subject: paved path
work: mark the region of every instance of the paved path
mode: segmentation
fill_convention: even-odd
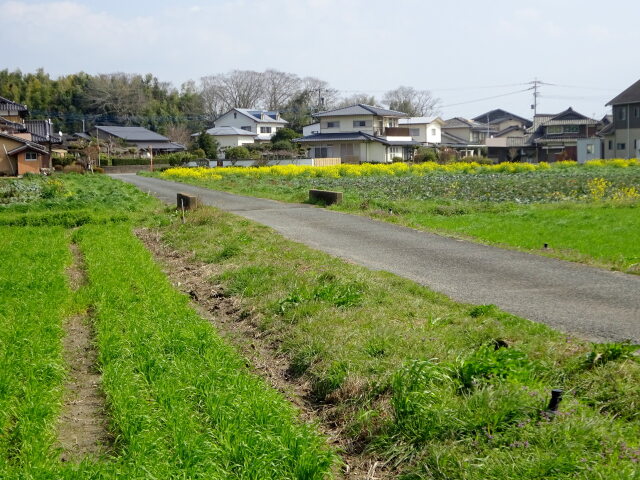
[[[307,205],[285,203],[224,193],[179,183],[131,175],[113,175],[113,177],[131,183],[169,203],[175,203],[176,193],[181,192],[197,195],[205,203],[272,227],[286,237],[370,268],[389,271],[418,282],[459,301],[476,304],[494,304],[506,311],[594,341],[616,341],[628,339],[640,344],[640,276],[608,271],[540,256],[463,241]]]

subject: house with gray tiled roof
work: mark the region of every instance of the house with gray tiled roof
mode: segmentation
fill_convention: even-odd
[[[602,128],[602,122],[579,113],[570,107],[564,111],[555,115],[542,114],[534,116],[533,126],[526,131],[529,135],[527,142],[529,146],[535,148],[535,161],[578,160],[577,149],[578,140],[583,139],[596,138],[596,132]]]
[[[421,144],[412,138],[408,128],[399,125],[399,119],[408,117],[406,113],[364,104],[356,104],[349,106],[327,111],[319,112],[313,115],[320,123],[319,132],[299,138],[294,140],[308,149],[311,158],[340,158],[343,163],[391,163],[396,157],[407,161],[413,158],[414,148]]]
[[[218,143],[220,148],[233,147],[249,144],[253,144],[255,138],[259,134],[234,127],[224,126],[226,127],[214,127],[205,131],[205,133],[213,137]],[[197,137],[201,133],[196,133],[190,136]]]
[[[445,123],[443,119],[438,116],[430,117],[426,117],[417,117],[403,118],[399,119],[399,126],[409,128],[409,132],[413,140],[417,141],[426,146],[431,146],[440,144],[442,141],[442,128]]]
[[[172,142],[169,138],[147,129],[143,127],[133,126],[96,126],[91,132],[91,136],[104,140],[116,141],[136,148],[140,151],[147,151],[150,149],[156,154],[177,152],[187,150],[184,146],[180,144]]]
[[[213,125],[214,128],[225,127],[233,127],[257,134],[255,138],[256,142],[269,142],[278,130],[287,126],[288,122],[281,117],[279,111],[271,111],[255,109],[233,108],[216,119]]]
[[[640,157],[640,79],[607,103],[607,106],[612,106],[612,122],[605,127],[599,134],[604,140],[604,158],[629,158]]]

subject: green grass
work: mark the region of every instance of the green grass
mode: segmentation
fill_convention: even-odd
[[[146,216],[158,221],[163,215],[158,203],[131,187],[103,176],[66,176],[53,179],[61,184],[54,195],[11,202],[0,214],[0,218],[26,218],[23,222],[0,227],[3,249],[0,277],[0,478],[164,478],[325,479],[335,463],[335,456],[312,425],[302,424],[296,417],[296,410],[278,393],[249,371],[244,359],[218,335],[212,325],[197,315],[189,306],[187,297],[175,291],[140,242],[132,235],[132,226]],[[56,422],[61,409],[66,371],[61,350],[64,317],[81,311],[89,311],[93,326],[113,445],[99,458],[87,458],[79,463],[60,463],[56,437]],[[64,270],[71,262],[69,242],[77,242],[84,257],[89,282],[75,293],[68,288]],[[80,211],[91,213],[87,221],[66,222]],[[37,178],[26,178],[25,182],[48,182]]]
[[[9,478],[23,474],[22,478],[42,478],[43,465],[55,462],[52,447],[56,433],[52,428],[57,416],[64,371],[61,355],[62,320],[69,310],[71,294],[67,286],[63,269],[70,261],[68,237],[62,228],[14,228],[0,227],[0,237],[2,245],[2,260],[0,266],[0,437],[0,478]]]
[[[640,270],[640,242],[636,242],[640,229],[640,203],[633,199],[619,201],[611,200],[625,188],[640,188],[640,167],[576,167],[537,172],[481,174],[451,174],[441,173],[420,177],[411,175],[322,178],[268,176],[261,178],[247,178],[240,176],[226,176],[219,180],[188,179],[184,181],[209,188],[293,202],[307,202],[309,187],[344,191],[343,204],[330,208],[408,226],[466,238],[565,259],[636,273]],[[603,179],[609,182],[603,193],[603,201],[594,201],[592,186],[593,179]],[[551,247],[543,251],[545,242]]]
[[[283,239],[267,228],[206,207],[188,215],[186,225],[177,220],[162,228],[166,242],[176,249],[195,253],[196,259],[217,265],[211,283],[223,285],[227,294],[238,296],[269,342],[289,358],[290,374],[309,380],[315,400],[330,410],[329,418],[340,423],[354,444],[395,465],[400,478],[482,479],[491,478],[636,478],[640,432],[640,364],[629,352],[636,348],[619,345],[594,346],[562,335],[547,327],[506,314],[494,307],[461,305],[416,284],[387,273],[370,271]],[[563,388],[565,396],[558,416],[544,414],[552,388]],[[233,238],[243,238],[229,254],[224,254]]]

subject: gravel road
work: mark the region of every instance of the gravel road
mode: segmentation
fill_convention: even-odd
[[[308,205],[286,203],[225,193],[179,183],[127,174],[111,176],[132,184],[168,203],[175,204],[176,192],[197,195],[203,203],[237,214],[273,228],[287,238],[376,270],[385,270],[413,280],[458,301],[475,304],[494,304],[506,311],[531,320],[544,323],[564,332],[576,334],[587,339],[600,342],[629,340],[640,344],[640,276],[619,273],[515,251],[463,241],[381,222],[358,216],[339,213]]]

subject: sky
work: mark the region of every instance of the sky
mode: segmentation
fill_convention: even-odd
[[[98,0],[0,0],[0,68],[28,72],[41,68],[54,77],[81,71],[89,73],[150,73],[179,87],[183,82],[236,69],[262,71],[270,68],[326,80],[344,96],[365,92],[381,99],[385,91],[404,85],[429,91],[441,101],[440,113],[444,119],[456,116],[472,118],[494,108],[503,108],[521,116],[532,117],[532,80],[547,82],[539,89],[538,113],[561,112],[570,106],[585,115],[601,117],[609,110],[604,104],[640,78],[640,0],[552,0],[523,1],[417,0]]]

